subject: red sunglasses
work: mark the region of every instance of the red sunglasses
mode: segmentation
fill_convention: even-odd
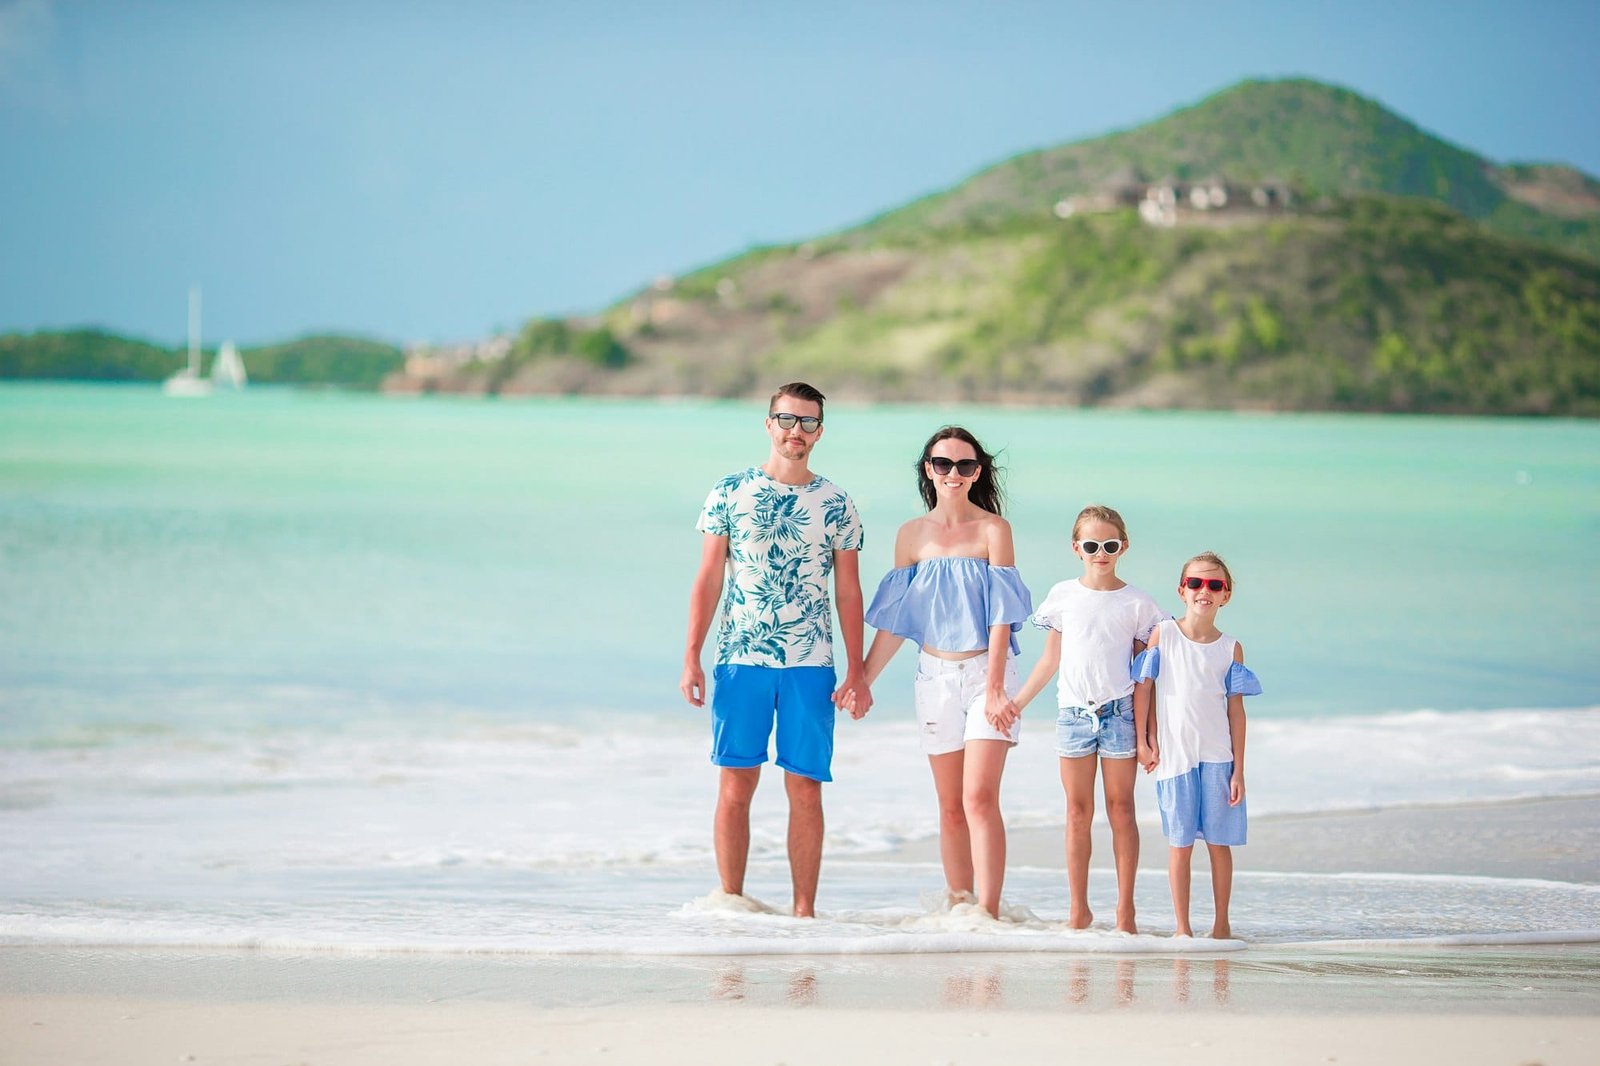
[[[1191,590],[1196,590],[1205,587],[1214,592],[1224,590],[1227,586],[1226,581],[1219,579],[1204,579],[1192,576],[1183,578],[1181,582],[1182,586]]]

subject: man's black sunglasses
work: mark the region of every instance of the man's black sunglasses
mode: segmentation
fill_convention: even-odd
[[[793,429],[797,423],[805,433],[816,433],[822,424],[822,418],[815,416],[800,416],[790,413],[774,413],[769,413],[769,417],[775,420],[780,427],[785,430]]]

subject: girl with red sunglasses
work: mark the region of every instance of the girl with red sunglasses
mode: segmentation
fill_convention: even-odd
[[[1181,572],[1178,590],[1186,608],[1182,619],[1164,621],[1150,634],[1149,647],[1134,663],[1136,724],[1139,740],[1139,762],[1154,775],[1163,831],[1169,843],[1169,878],[1178,936],[1192,936],[1189,913],[1192,851],[1197,839],[1205,839],[1210,857],[1215,912],[1211,936],[1221,939],[1232,938],[1229,910],[1233,867],[1231,847],[1247,843],[1244,771],[1245,729],[1244,696],[1261,694],[1260,682],[1245,665],[1242,644],[1216,627],[1216,614],[1230,599],[1234,584],[1226,563],[1213,552],[1206,552],[1189,559]]]

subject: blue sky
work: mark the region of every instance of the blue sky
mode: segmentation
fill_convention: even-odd
[[[651,3],[563,2],[0,0],[0,331],[94,324],[170,343],[183,338],[187,285],[204,286],[208,340],[272,341],[314,330],[354,331],[401,341],[478,338],[536,315],[593,311],[663,273],[682,272],[762,242],[793,240],[844,227],[1023,151],[1139,124],[1247,77],[1311,76],[1372,96],[1429,130],[1497,161],[1557,160],[1600,174],[1600,4],[1556,2],[1137,3]]]

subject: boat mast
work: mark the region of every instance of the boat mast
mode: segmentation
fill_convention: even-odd
[[[189,374],[194,377],[198,377],[200,373],[201,290],[197,284],[192,284],[189,292],[188,343],[188,356]]]

